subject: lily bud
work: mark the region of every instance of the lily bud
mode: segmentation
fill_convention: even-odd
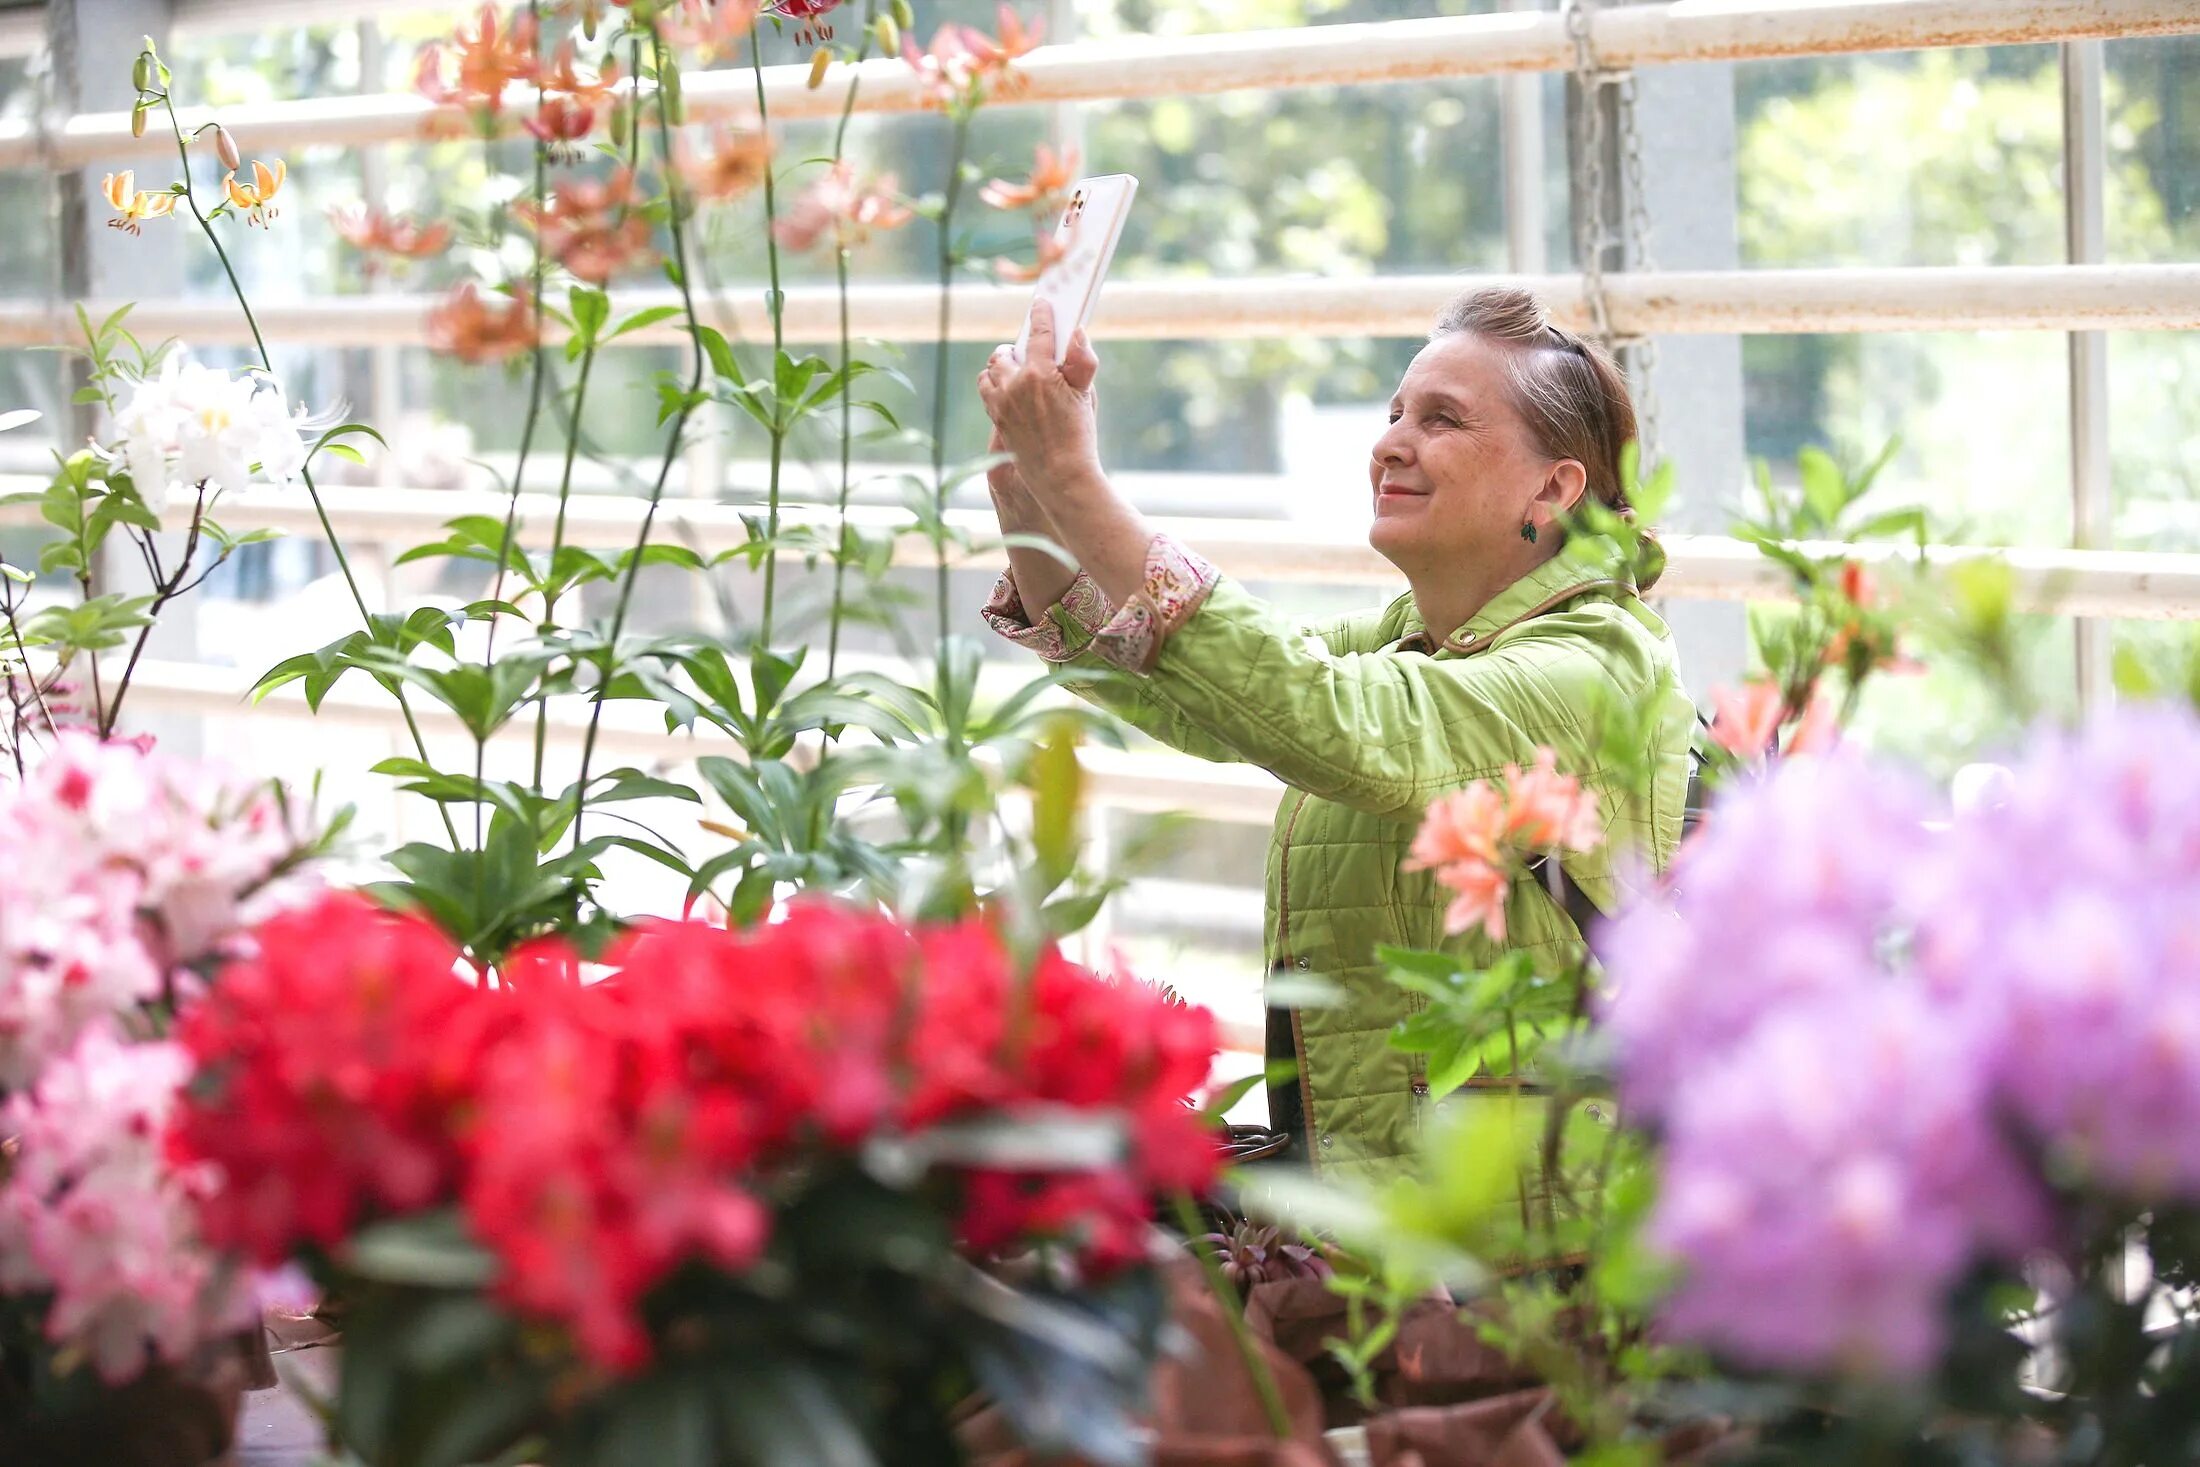
[[[659,75],[660,96],[665,118],[673,125],[679,125],[685,122],[684,98],[680,71],[677,66],[667,66]]]
[[[899,28],[891,15],[881,14],[876,18],[873,29],[874,36],[882,52],[889,56],[898,55],[901,49]]]
[[[132,108],[130,127],[133,138],[143,138],[147,125],[147,105],[141,101]]]
[[[232,135],[226,129],[217,124],[214,130],[216,152],[224,167],[230,170],[236,170],[242,167],[241,153]]]
[[[806,84],[809,89],[815,90],[822,84],[832,59],[830,50],[820,45],[814,54]]]
[[[152,60],[149,54],[141,52],[134,63],[132,74],[133,87],[141,94],[152,89],[154,76]]]
[[[891,0],[891,10],[898,27],[905,32],[914,29],[914,15],[910,0]]]

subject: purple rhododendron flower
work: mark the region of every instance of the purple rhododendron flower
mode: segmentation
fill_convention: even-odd
[[[1724,790],[1704,829],[1683,853],[1669,892],[1616,918],[1599,944],[1608,980],[1600,1013],[1621,1057],[1623,1099],[1639,1117],[1662,1115],[1689,1076],[1745,1038],[1757,1023],[1799,1001],[1872,983],[1883,973],[1881,950],[1902,884],[1915,870],[1931,839],[1923,824],[1934,808],[1927,791],[1913,779],[1846,753],[1782,765],[1774,777]]]
[[[1808,1369],[1848,1365],[1891,1372],[1928,1366],[1942,1345],[1942,1301],[1975,1256],[2012,1257],[2047,1240],[2050,1213],[2042,1190],[1993,1125],[1986,1098],[1990,1058],[1969,1031],[1940,1024],[1921,993],[1891,985],[1812,996],[1767,1019],[1683,1087],[1673,1105],[1659,1204],[1650,1224],[1650,1242],[1690,1267],[1662,1317],[1667,1330],[1765,1366]]]
[[[1683,1270],[1662,1319],[1669,1332],[1773,1369],[1889,1373],[1929,1367],[1941,1344],[1948,1289],[1972,1264],[2063,1241],[2050,1188],[2093,1187],[2122,1202],[2200,1201],[2200,717],[2187,707],[2120,707],[2078,733],[2043,732],[2015,768],[2004,801],[1928,832],[1932,801],[1906,776],[1848,755],[1786,764],[1762,783],[1727,791],[1665,891],[1614,922],[1601,945],[1610,984],[1600,1008],[1629,1106],[1663,1128],[1663,1184],[1648,1234]]]
[[[1938,1000],[1992,1040],[1999,1101],[2047,1148],[2060,1173],[2139,1197],[2200,1198],[2200,719],[2187,706],[2163,704],[2127,707],[2075,734],[2055,731],[2038,738],[2017,769],[2007,802],[1957,822],[1939,859],[1914,889],[1917,971]]]

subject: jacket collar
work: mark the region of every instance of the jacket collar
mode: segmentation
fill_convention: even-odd
[[[1441,643],[1441,649],[1463,654],[1479,649],[1506,629],[1594,589],[1614,589],[1633,594],[1636,584],[1618,545],[1607,536],[1572,536],[1558,553],[1502,590]],[[1437,651],[1410,593],[1400,598],[1398,632],[1405,650]]]

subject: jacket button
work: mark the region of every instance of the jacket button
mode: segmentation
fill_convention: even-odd
[[[1296,967],[1301,970],[1308,970],[1310,967],[1310,959],[1302,956],[1296,960]]]
[[[1323,1134],[1319,1139],[1319,1144],[1321,1148],[1328,1149],[1333,1146],[1334,1138],[1333,1134]]]

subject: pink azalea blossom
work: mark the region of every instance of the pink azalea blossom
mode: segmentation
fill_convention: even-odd
[[[191,1064],[179,1046],[163,1042],[127,1043],[102,1024],[87,1030],[70,1051],[49,1065],[33,1090],[15,1094],[0,1113],[0,1126],[16,1138],[16,1151],[0,1195],[0,1287],[14,1293],[52,1293],[45,1331],[54,1345],[78,1348],[110,1384],[132,1379],[151,1359],[182,1362],[204,1338],[238,1328],[251,1319],[249,1290],[197,1237],[192,1200],[211,1180],[200,1171],[171,1168],[163,1152],[163,1130]]]

